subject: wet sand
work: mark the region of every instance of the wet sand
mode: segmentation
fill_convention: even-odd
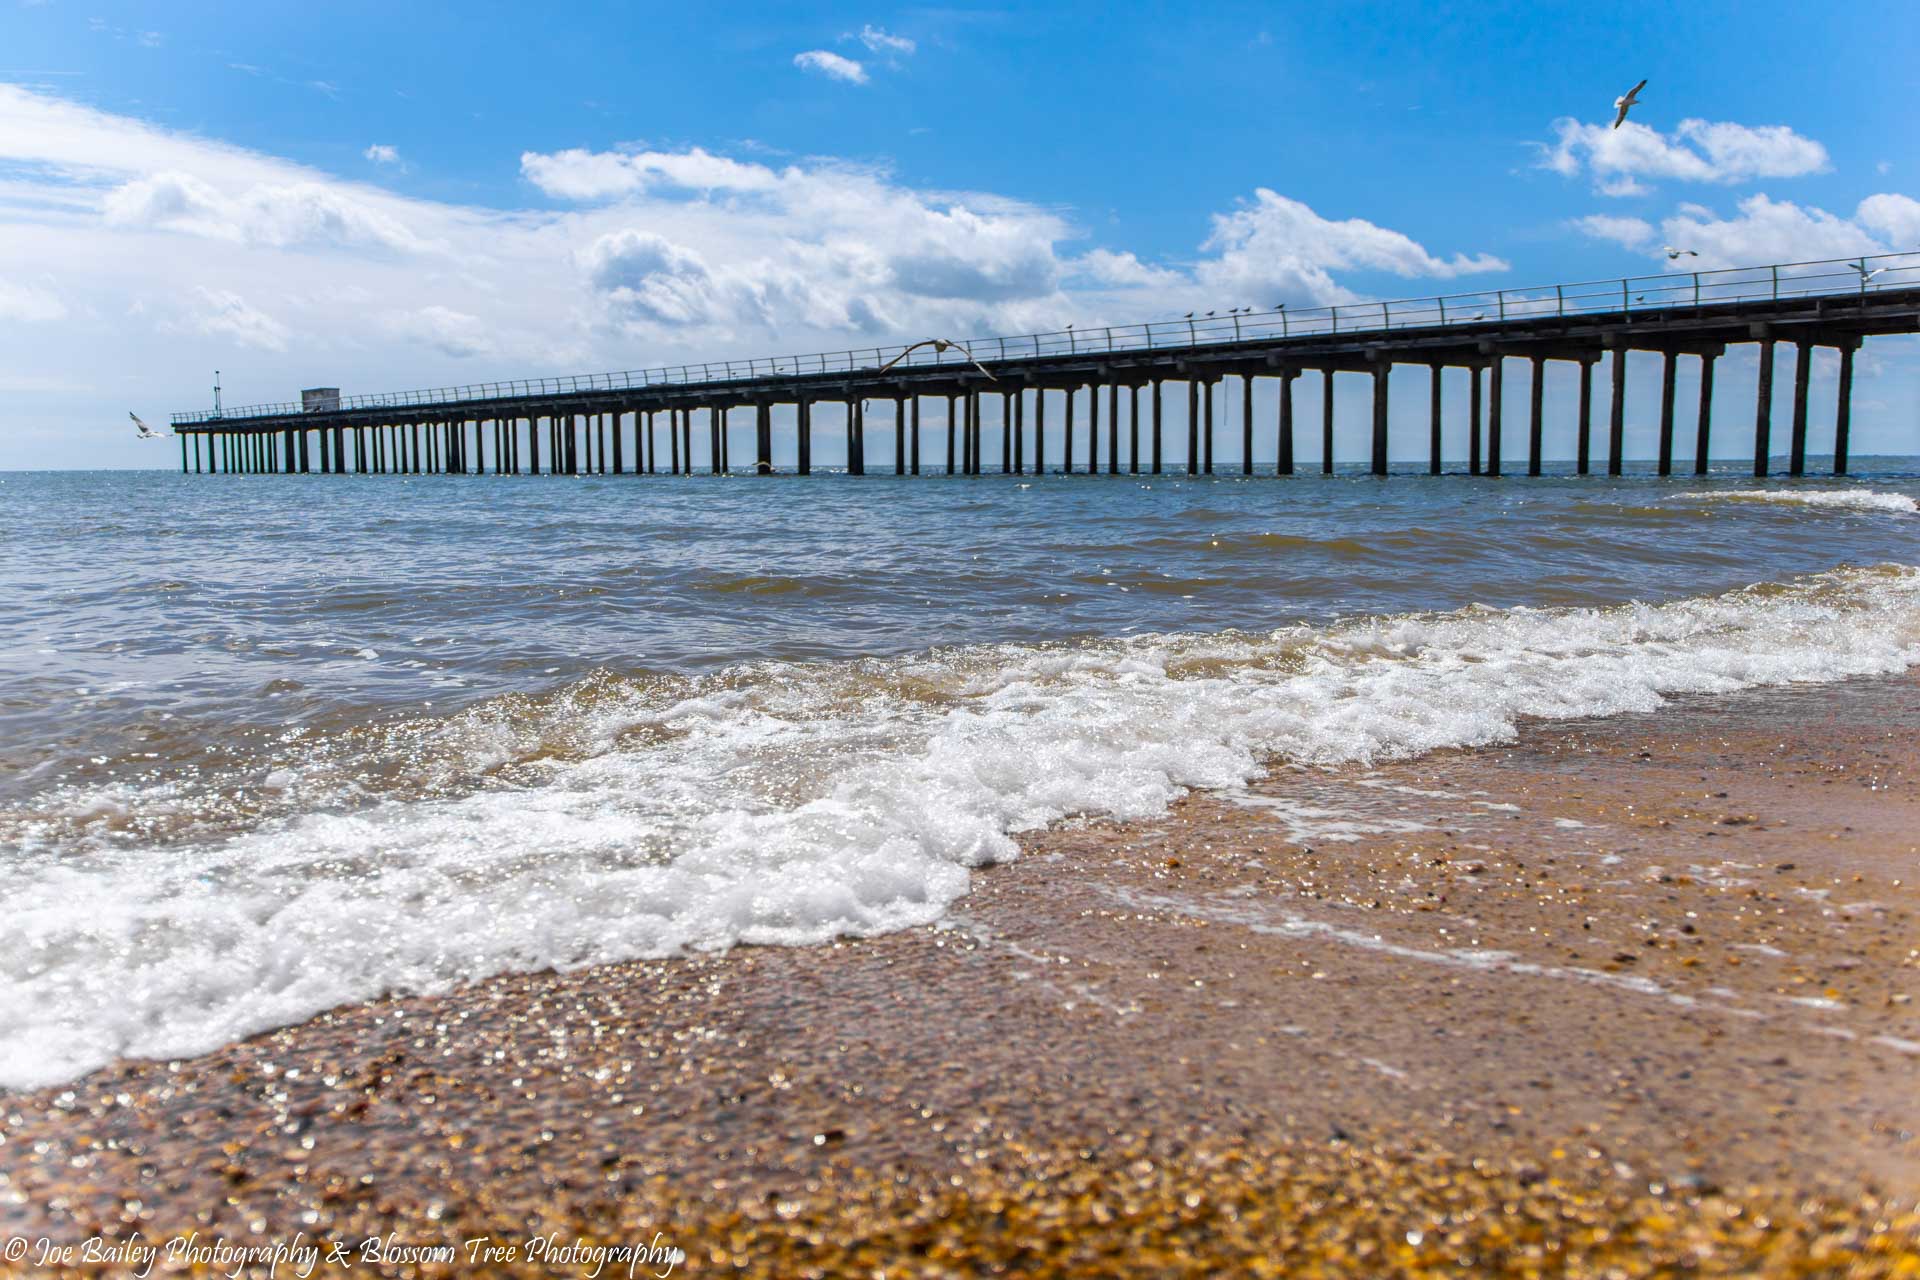
[[[75,1242],[99,1233],[279,1240],[521,1241],[549,1231],[600,1243],[670,1241],[690,1256],[673,1274],[857,1275],[1096,1274],[1914,1274],[1920,1264],[1920,822],[1920,680],[1910,677],[1689,699],[1654,715],[1530,727],[1516,744],[1364,769],[1279,770],[1244,796],[1192,796],[1152,823],[1077,823],[1031,835],[1018,862],[984,871],[944,926],[840,944],[497,978],[444,996],[357,1004],[188,1062],[120,1064],[66,1088],[0,1098],[0,1233]],[[525,1259],[420,1270],[582,1275],[583,1266]]]

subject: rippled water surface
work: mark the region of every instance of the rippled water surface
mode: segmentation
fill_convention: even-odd
[[[430,989],[497,970],[893,928],[933,918],[966,887],[968,868],[1012,853],[1009,835],[1074,813],[1151,814],[1184,787],[1237,785],[1272,757],[1327,763],[1498,740],[1520,718],[1650,709],[1666,694],[1901,669],[1920,654],[1920,463],[1866,458],[1850,479],[1343,477],[638,478],[255,477],[88,473],[0,475],[0,895],[0,1086],[61,1078],[125,1053],[181,1053],[383,989]]]

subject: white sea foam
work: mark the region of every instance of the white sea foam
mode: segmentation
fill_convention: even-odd
[[[1920,570],[1885,565],[1669,604],[1571,610],[1479,608],[1253,635],[1147,636],[1077,645],[976,647],[911,658],[822,665],[764,664],[701,680],[620,682],[488,703],[421,736],[422,766],[469,779],[466,790],[353,802],[313,784],[326,809],[265,818],[240,834],[135,847],[28,842],[0,859],[0,1084],[21,1088],[68,1078],[121,1056],[181,1056],[386,990],[434,991],[489,974],[762,943],[805,943],[932,922],[968,888],[970,868],[1015,854],[1012,835],[1079,812],[1131,819],[1156,813],[1184,789],[1240,787],[1275,757],[1308,766],[1375,760],[1509,739],[1521,717],[1567,718],[1656,709],[1667,695],[1894,672],[1920,661]],[[273,760],[275,786],[303,795],[302,758]],[[119,801],[133,808],[170,799],[129,790]],[[483,786],[470,779],[505,761]]]
[[[1861,488],[1841,489],[1733,490],[1684,492],[1678,496],[1683,499],[1752,503],[1787,504],[1853,510],[1913,514],[1920,510],[1914,498],[1902,494],[1882,492]]]

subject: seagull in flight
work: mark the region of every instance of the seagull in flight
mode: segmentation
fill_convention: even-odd
[[[1869,270],[1861,266],[1855,266],[1856,271],[1860,274],[1863,285],[1888,269],[1884,266]]]
[[[1688,249],[1679,249],[1667,245],[1664,249],[1668,260],[1674,260],[1681,256],[1699,256],[1696,250]]]
[[[1643,79],[1625,94],[1615,100],[1616,115],[1612,125],[1613,129],[1618,129],[1625,120],[1631,107],[1638,104],[1638,94],[1648,83],[1647,79]]]
[[[930,346],[939,354],[953,348],[960,349],[970,363],[990,380],[998,379],[974,358],[970,350],[964,343],[954,340],[931,338],[910,345],[880,368],[878,372],[883,373],[904,359],[915,350]]]
[[[164,438],[162,433],[155,432],[141,419],[137,415],[130,412],[129,416],[136,426],[137,430],[137,438],[144,440]]]

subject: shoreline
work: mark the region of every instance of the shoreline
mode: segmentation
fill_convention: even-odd
[[[1919,676],[1680,698],[1655,713],[1525,726],[1518,742],[1362,769],[1280,769],[1242,794],[1194,794],[1147,822],[1075,821],[1021,837],[1022,858],[984,871],[942,924],[868,939],[498,977],[440,996],[357,1003],[179,1064],[124,1062],[65,1086],[0,1097],[0,1224],[22,1237],[196,1230],[228,1239],[526,1237],[547,1226],[601,1242],[663,1238],[689,1252],[687,1270],[827,1275],[894,1262],[902,1274],[944,1274],[1041,1246],[1055,1274],[1328,1267],[1412,1273],[1471,1255],[1486,1274],[1698,1262],[1705,1273],[1820,1273],[1860,1247],[1865,1275],[1915,1257],[1920,1169],[1920,929]]]

